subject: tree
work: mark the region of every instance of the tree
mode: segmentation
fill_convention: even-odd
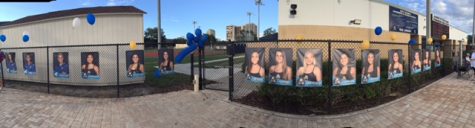
[[[155,28],[147,28],[144,33],[144,39],[145,47],[152,48],[156,48],[157,46],[158,34],[157,36],[158,30],[157,32],[157,27],[153,27]],[[162,28],[161,30],[161,43],[165,43],[166,41],[166,35],[165,37],[164,32]]]
[[[264,37],[270,35],[277,33],[277,31],[271,27],[264,30]]]
[[[215,36],[216,35],[208,35],[208,39],[206,43],[207,44],[212,45],[217,42],[217,40]]]

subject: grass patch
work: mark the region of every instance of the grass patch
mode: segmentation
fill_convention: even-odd
[[[177,73],[167,75],[163,75],[159,78],[155,78],[154,73],[156,69],[153,67],[157,65],[157,58],[145,58],[145,66],[146,78],[144,84],[151,86],[160,87],[168,87],[176,85],[180,85],[191,84],[190,76],[185,74]]]

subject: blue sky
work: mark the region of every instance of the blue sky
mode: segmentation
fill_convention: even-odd
[[[144,30],[148,27],[157,27],[157,20],[158,16],[157,9],[158,5],[157,0],[57,0],[52,2],[46,3],[0,3],[0,21],[10,21],[18,19],[27,16],[55,11],[71,9],[86,7],[105,6],[110,6],[129,5],[134,6],[148,13],[144,15]]]
[[[226,35],[226,25],[242,25],[248,22],[247,12],[253,13],[250,21],[257,24],[257,8],[254,3],[255,0],[161,0],[161,10],[162,26],[168,39],[180,37],[184,37],[187,32],[193,32],[193,21],[197,21],[197,27],[199,27],[204,31],[211,29],[215,29],[217,38],[224,40]],[[122,5],[131,5],[147,12],[144,16],[144,28],[153,27],[157,27],[157,0],[57,0],[50,3],[0,3],[0,21],[5,21],[14,20],[26,16],[54,11],[84,7]],[[465,31],[471,34],[472,28],[473,0],[432,0],[433,13],[449,21],[452,25]],[[264,29],[271,27],[277,30],[278,24],[278,0],[263,0],[264,4],[261,8],[261,34]],[[387,2],[402,6],[425,14],[425,0],[385,0]]]
[[[214,29],[216,32],[216,37],[222,40],[225,40],[226,32],[226,26],[231,25],[243,25],[249,22],[249,18],[247,12],[253,13],[250,21],[257,24],[257,7],[254,2],[255,0],[161,0],[162,27],[165,31],[165,35],[169,38],[184,37],[187,32],[193,31],[193,21],[196,20],[198,25],[203,31],[207,31],[209,29]],[[261,6],[261,34],[264,29],[271,27],[277,30],[278,24],[278,4],[277,0],[263,0],[265,6]]]

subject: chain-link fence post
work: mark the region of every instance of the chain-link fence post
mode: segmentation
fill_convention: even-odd
[[[332,55],[331,45],[331,41],[329,41],[327,42],[328,50],[328,55],[327,66],[329,67],[327,67],[330,71],[328,73],[330,77],[330,83],[327,90],[328,91],[327,94],[327,98],[328,102],[327,107],[327,111],[332,111],[332,91],[331,93],[332,89],[332,86],[333,82],[332,78],[333,72],[331,62],[332,62],[331,58],[332,59],[331,55]]]
[[[205,66],[206,68],[205,64],[206,66],[205,61],[205,53],[206,47],[205,45],[201,52],[202,56],[202,62],[201,60],[202,64],[202,72],[201,70],[202,74],[202,81],[206,80],[205,71],[206,70]],[[203,85],[203,86],[207,86],[206,85],[204,82]],[[205,88],[207,87],[203,87]]]
[[[121,97],[120,96],[120,94],[119,81],[120,83],[119,78],[119,73],[120,75],[119,70],[119,44],[117,44],[116,47],[116,74],[117,72],[116,79],[117,84],[116,82],[117,92],[117,98]]]
[[[49,66],[50,68],[49,63],[49,46],[46,46],[46,50],[47,52],[46,56],[47,62],[46,61],[47,65],[46,63],[47,71],[47,91],[49,95],[50,93],[50,70]]]
[[[194,53],[193,51],[191,55],[190,53],[190,78],[192,84],[194,80]]]
[[[2,78],[2,84],[1,82],[2,86],[1,84],[2,88],[3,88],[7,87],[6,86],[5,82],[6,84],[4,77],[3,63],[1,61],[0,63],[0,67]],[[0,51],[1,51],[1,50],[0,49]],[[3,54],[3,53],[2,52],[2,54]]]
[[[229,68],[228,66],[229,71],[228,69],[229,75],[229,100],[231,101],[233,100],[234,84],[234,66],[233,68],[234,62],[234,45],[230,43],[229,44],[228,42],[226,50],[227,49],[228,60]]]
[[[199,73],[198,71],[199,75],[199,89],[202,90],[203,90],[203,76],[202,72],[203,68],[203,62],[202,58],[203,60],[202,53],[202,49],[203,48],[199,47],[198,52],[198,59]]]
[[[408,77],[407,77],[409,85],[408,83],[408,93],[412,91],[413,89],[412,84],[411,80],[412,82],[411,74],[412,76],[412,60],[411,62],[412,58],[411,54],[412,50],[412,47],[410,43],[408,43],[408,59],[409,63],[408,61],[409,64],[407,70],[408,68]]]

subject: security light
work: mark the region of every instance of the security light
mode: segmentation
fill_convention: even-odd
[[[292,15],[296,15],[297,14],[296,7],[297,9],[297,4],[291,4],[291,8],[290,13]]]
[[[349,22],[356,25],[360,25],[362,21],[361,19],[354,19]]]

